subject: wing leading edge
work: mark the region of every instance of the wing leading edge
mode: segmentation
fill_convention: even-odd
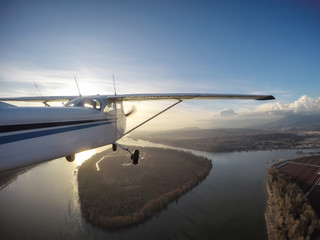
[[[14,97],[4,98],[0,98],[0,101],[15,101],[32,102],[58,102],[69,101],[76,97],[77,96],[42,96],[40,97]]]
[[[156,93],[154,94],[134,94],[112,95],[96,95],[95,97],[113,99],[111,100],[134,101],[139,101],[162,100],[192,100],[229,99],[240,99],[267,100],[271,100],[276,99],[271,95],[257,95],[235,94],[224,94],[202,93]],[[4,98],[0,98],[0,101],[13,101],[36,102],[60,102],[69,101],[80,96],[45,96],[41,97],[18,97]],[[83,98],[90,97],[94,96],[82,96]]]
[[[222,99],[242,99],[265,100],[271,100],[275,99],[274,96],[270,95],[255,95],[233,94],[223,94],[201,93],[170,93],[166,94],[160,93],[162,94],[126,94],[122,95],[108,96],[108,98],[116,99],[120,99],[124,101],[137,101],[160,100],[189,100]]]

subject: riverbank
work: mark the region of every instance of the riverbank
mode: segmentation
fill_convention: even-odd
[[[290,166],[283,167],[292,163],[293,166],[300,168],[302,172],[306,172],[306,169],[301,169],[300,163],[306,168],[306,162],[315,161],[314,157],[302,157],[291,162],[285,161],[276,164],[271,167],[268,172],[268,179],[266,183],[267,193],[267,202],[265,214],[266,223],[268,234],[268,239],[271,240],[286,239],[290,240],[297,239],[320,239],[320,224],[319,219],[313,208],[310,202],[306,196],[305,192],[312,186],[311,182],[314,182],[312,173],[317,174],[318,168],[310,165],[309,167],[316,168],[311,170],[312,174],[303,174],[298,172]],[[319,199],[317,199],[315,203],[319,204]],[[293,175],[296,174],[296,179]]]
[[[129,164],[128,155],[121,152],[114,153],[109,150],[98,154],[88,160],[79,168],[78,177],[78,189],[82,215],[86,220],[94,225],[105,228],[117,228],[130,226],[142,222],[156,214],[163,209],[171,202],[177,199],[182,195],[189,191],[206,178],[212,167],[211,161],[203,157],[196,156],[189,153],[167,149],[149,148],[140,148],[142,154],[140,164],[136,166]],[[97,171],[96,164],[99,160],[99,171]]]

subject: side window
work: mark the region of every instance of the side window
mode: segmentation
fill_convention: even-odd
[[[68,103],[67,102],[66,107],[71,107],[75,106],[74,102],[70,103]]]
[[[113,113],[114,111],[114,103],[109,103],[104,110],[105,113]]]
[[[101,102],[99,100],[95,99],[93,100],[95,103],[95,109],[99,110],[100,112],[101,108]]]
[[[112,102],[108,104],[104,110],[105,113],[112,114],[121,114],[122,110],[122,103],[120,102]]]

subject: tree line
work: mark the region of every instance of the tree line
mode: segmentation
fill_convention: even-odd
[[[320,222],[315,212],[310,204],[308,200],[304,195],[303,192],[295,182],[290,177],[285,175],[278,171],[275,167],[271,167],[268,172],[269,178],[269,185],[272,190],[272,193],[276,200],[277,205],[279,206],[280,216],[281,218],[276,229],[277,233],[275,234],[282,240],[320,240]]]

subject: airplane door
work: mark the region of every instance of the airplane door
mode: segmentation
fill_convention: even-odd
[[[124,131],[125,125],[125,121],[123,111],[122,102],[120,101],[116,101],[114,102],[110,102],[104,110],[104,111],[107,115],[108,120],[112,121],[114,126],[114,136],[116,140],[122,137]]]

